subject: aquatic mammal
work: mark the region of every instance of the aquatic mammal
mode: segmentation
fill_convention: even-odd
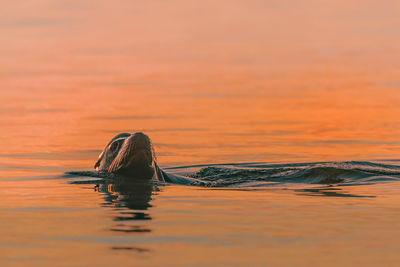
[[[201,180],[176,174],[167,173],[158,166],[154,149],[150,138],[145,134],[141,132],[137,132],[133,134],[127,133],[121,133],[112,138],[100,154],[98,159],[94,166],[95,171],[115,174],[119,176],[136,180],[151,180],[180,184],[200,185],[211,186],[213,183],[201,181]]]
[[[127,133],[121,133],[112,138],[110,142],[106,145],[104,149],[100,154],[98,159],[94,166],[97,171],[107,172],[127,176],[131,176],[139,179],[143,178],[147,179],[152,178],[159,181],[168,181],[167,175],[158,167],[153,146],[149,137],[145,134],[141,132],[138,132],[133,134]]]

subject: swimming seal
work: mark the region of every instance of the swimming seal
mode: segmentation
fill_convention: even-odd
[[[112,138],[101,153],[94,167],[98,171],[107,172],[136,178],[137,179],[147,179],[151,178],[160,181],[168,181],[167,176],[157,165],[155,154],[150,138],[145,134],[141,132],[134,133],[136,134],[125,133],[121,133]]]
[[[121,133],[112,138],[110,142],[106,145],[104,149],[100,154],[98,159],[94,166],[95,170],[99,172],[113,173],[126,178],[137,180],[151,180],[180,184],[212,186],[212,183],[206,182],[193,178],[184,176],[177,174],[167,173],[160,168],[157,163],[156,157],[152,143],[149,137],[141,131],[133,134],[127,133]]]

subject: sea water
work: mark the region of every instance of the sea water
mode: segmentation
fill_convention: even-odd
[[[77,0],[61,1],[36,0],[2,2],[0,23],[0,266],[282,266],[396,266],[400,259],[400,203],[399,162],[400,156],[399,5],[397,1],[270,1],[100,1]],[[144,131],[152,140],[159,164],[166,172],[203,180],[206,184],[190,185],[109,181],[97,177],[71,174],[92,172],[98,155],[110,139],[118,133]]]

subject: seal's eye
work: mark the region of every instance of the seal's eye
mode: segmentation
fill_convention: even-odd
[[[119,148],[120,144],[119,142],[116,142],[112,143],[112,144],[110,148],[111,151],[115,151]]]

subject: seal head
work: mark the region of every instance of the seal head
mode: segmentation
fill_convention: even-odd
[[[125,139],[115,158],[108,169],[108,172],[122,174],[126,176],[148,177],[154,175],[154,163],[155,157],[151,142],[148,136],[143,133],[139,132],[130,136]]]
[[[99,156],[97,161],[94,166],[94,168],[98,171],[107,171],[111,164],[114,160],[122,146],[126,138],[127,138],[132,135],[129,133],[120,133],[111,139],[111,141],[106,145],[104,149]]]
[[[157,165],[155,153],[150,139],[147,135],[141,132],[134,133],[136,134],[123,133],[116,135],[106,146],[100,155],[98,160],[94,166],[97,171],[112,173],[130,177],[130,178],[135,177],[135,179],[153,179],[159,181],[167,181],[169,176]]]

